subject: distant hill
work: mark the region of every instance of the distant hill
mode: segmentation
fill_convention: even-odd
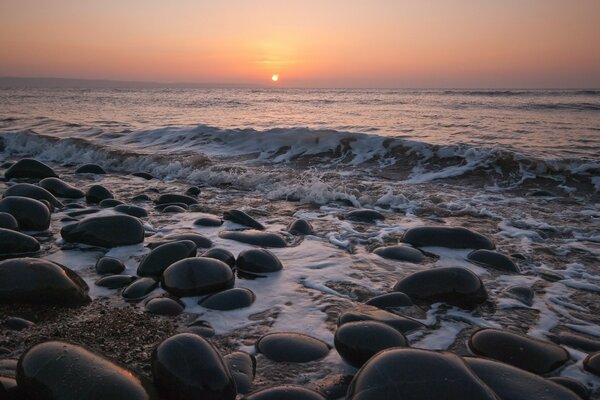
[[[85,79],[53,78],[41,77],[0,77],[0,88],[256,88],[261,86],[246,84],[210,83],[194,83],[178,82],[166,83],[156,82],[134,81],[103,80]]]

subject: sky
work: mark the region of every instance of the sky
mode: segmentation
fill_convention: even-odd
[[[600,88],[600,0],[300,0],[171,0],[0,0],[0,76],[79,78],[169,82],[196,82],[304,87],[482,88]],[[270,80],[273,74],[279,74],[279,82]]]

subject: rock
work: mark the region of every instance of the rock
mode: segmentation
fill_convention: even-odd
[[[156,179],[155,177],[148,173],[142,172],[135,172],[137,173],[133,173],[130,175],[142,178],[148,180]]]
[[[49,305],[80,305],[88,302],[88,286],[76,273],[66,267],[43,259],[27,258],[16,258],[0,262],[0,303],[29,303]]]
[[[351,383],[346,396],[346,400],[381,400],[394,399],[411,400],[430,399],[461,400],[465,399],[498,400],[494,392],[479,380],[475,374],[467,367],[461,358],[451,353],[417,349],[401,348],[395,348],[382,351],[368,361],[357,373]]]
[[[215,259],[200,257],[202,258],[188,258],[178,261],[167,268],[164,272],[162,278],[162,287],[170,293],[179,297],[204,295],[224,290],[233,287],[235,278],[231,269],[227,264]]]
[[[131,201],[136,202],[144,202],[151,201],[151,199],[148,195],[144,194],[139,194],[141,195],[134,196],[131,200]]]
[[[187,205],[198,204],[198,200],[192,197],[186,195],[176,194],[164,194],[159,196],[159,198],[154,202],[159,205],[164,205],[174,203],[182,203]]]
[[[156,387],[162,396],[170,400],[211,399],[218,400],[234,400],[237,394],[234,380],[223,358],[213,346],[200,336],[188,333],[182,333],[171,337],[160,343],[152,353],[152,370]]]
[[[253,218],[244,212],[239,210],[232,210],[228,211],[225,211],[223,215],[223,219],[231,221],[241,225],[247,226],[254,229],[259,230],[265,230],[264,226]]]
[[[146,302],[145,307],[148,312],[152,314],[166,316],[176,316],[180,314],[184,311],[185,307],[182,303],[172,298],[168,297],[155,297]]]
[[[336,331],[334,339],[335,348],[343,359],[352,366],[359,368],[373,356],[384,349],[395,347],[408,347],[408,342],[405,336],[397,330],[383,323],[375,321],[359,321],[355,322],[351,322],[341,325]]]
[[[6,170],[4,175],[7,180],[18,178],[35,178],[58,177],[56,173],[50,167],[45,164],[33,159],[21,159]]]
[[[11,214],[17,221],[21,230],[43,231],[49,229],[51,215],[47,206],[41,202],[27,197],[18,197],[7,197],[1,200],[0,201],[0,212],[5,212]]]
[[[0,212],[0,228],[16,231],[19,230],[18,222],[13,215],[6,212]]]
[[[385,217],[380,213],[374,210],[366,209],[355,210],[350,212],[346,214],[346,219],[362,222],[367,222],[371,223],[377,220],[385,220]]]
[[[465,309],[472,309],[476,307],[487,300],[487,292],[482,282],[477,275],[466,269],[455,267],[444,267],[428,270],[420,271],[408,276],[396,283],[393,290],[405,293],[414,301],[419,300],[429,303],[444,302]]]
[[[404,334],[410,333],[415,330],[425,328],[424,324],[411,318],[394,314],[390,312],[370,306],[361,305],[353,309],[345,312],[340,315],[338,319],[338,327],[350,322],[363,321],[375,321],[383,323],[391,327]]]
[[[63,205],[54,195],[45,189],[41,187],[27,183],[19,183],[10,187],[4,192],[3,197],[25,197],[37,200],[45,200],[49,202],[52,206],[61,208]]]
[[[496,247],[493,242],[485,236],[462,227],[419,227],[409,229],[403,236],[402,241],[410,244],[416,247],[434,246],[452,248],[461,248],[484,249],[492,250]]]
[[[162,209],[163,214],[164,213],[185,213],[187,210],[185,208],[175,205],[170,205]]]
[[[8,329],[20,331],[26,329],[35,325],[34,323],[28,320],[22,318],[16,317],[9,317],[5,320],[4,324]]]
[[[551,377],[547,379],[562,386],[569,389],[576,394],[582,399],[589,400],[591,394],[589,389],[582,383],[574,379],[566,377]]]
[[[160,204],[155,206],[154,209],[161,212],[170,207],[177,207],[184,210],[185,211],[189,210],[189,206],[187,204],[183,203],[167,203],[165,204]]]
[[[99,185],[92,185],[87,191],[85,196],[87,202],[95,204],[99,203],[103,200],[108,199],[113,199],[114,195],[107,189],[103,186]]]
[[[368,300],[365,304],[373,306],[382,309],[392,309],[402,307],[413,306],[412,300],[405,293],[399,292],[394,292],[377,296],[372,298]]]
[[[64,226],[61,230],[61,235],[65,241],[79,243],[108,248],[130,245],[144,242],[144,228],[141,222],[137,218],[126,215],[110,215],[108,216],[101,216],[91,217],[84,219],[80,222]]]
[[[115,258],[105,256],[98,259],[95,265],[95,271],[100,275],[115,274],[119,274],[125,270],[125,265],[119,260]]]
[[[143,258],[138,267],[137,272],[138,276],[145,276],[160,277],[166,268],[177,261],[191,257],[195,257],[197,250],[196,244],[194,242],[187,240],[182,240],[163,244],[155,248],[147,255]]]
[[[288,232],[294,235],[313,235],[314,231],[313,226],[307,220],[301,219],[297,219],[290,224],[287,228]]]
[[[94,283],[98,286],[105,287],[109,289],[117,289],[122,288],[129,285],[137,279],[135,276],[127,275],[111,275],[101,278]]]
[[[244,288],[233,288],[213,294],[199,301],[198,304],[209,309],[225,311],[248,307],[255,301],[255,295],[251,290]]]
[[[206,216],[208,217],[202,217],[195,220],[193,224],[198,226],[215,227],[221,226],[224,222],[222,220],[216,217]]]
[[[391,246],[381,247],[375,249],[373,253],[383,258],[414,263],[421,263],[425,258],[422,252],[414,248],[408,246],[402,245],[395,245]]]
[[[282,385],[280,386],[270,387],[254,392],[243,397],[241,400],[327,400],[320,393],[310,389],[294,385]]]
[[[227,264],[232,268],[234,268],[236,261],[235,256],[229,251],[225,249],[219,248],[212,248],[203,253],[202,253],[201,257],[211,258],[219,260]]]
[[[55,196],[65,198],[73,199],[77,199],[81,198],[85,196],[84,192],[72,186],[58,178],[52,177],[42,179],[39,183],[40,186]]]
[[[552,400],[581,400],[573,392],[549,380],[528,372],[503,363],[490,360],[472,357],[463,359],[469,368],[489,387],[494,390],[500,399],[505,400],[531,400],[535,399]]]
[[[236,263],[237,267],[241,270],[252,273],[267,273],[276,272],[282,270],[283,266],[279,259],[271,252],[265,249],[247,249],[239,253]]]
[[[598,376],[600,376],[600,352],[596,352],[588,355],[585,359],[583,363],[584,368],[585,370],[594,374]]]
[[[206,338],[211,337],[215,335],[215,329],[211,326],[209,322],[202,320],[196,320],[186,328],[186,331],[192,333],[199,335]]]
[[[520,273],[520,270],[518,266],[514,264],[510,258],[502,254],[493,251],[487,250],[476,250],[468,254],[467,259],[474,263],[485,267],[489,267],[501,271],[511,273]]]
[[[316,338],[306,335],[298,333],[293,333],[283,332],[281,333],[272,333],[262,336],[255,344],[257,352],[261,353],[266,357],[277,362],[295,362],[300,363],[312,361],[324,358],[329,353],[330,349],[326,343]]]
[[[237,351],[225,356],[224,359],[230,372],[236,384],[237,392],[244,394],[249,392],[252,387],[252,383],[256,373],[256,361],[255,357],[245,352]]]
[[[98,213],[100,210],[101,209],[92,208],[88,208],[86,209],[82,209],[78,211],[74,211],[66,214],[70,217],[76,217]]]
[[[319,381],[314,383],[313,389],[322,394],[326,399],[331,400],[340,399],[345,398],[348,388],[353,377],[352,375],[329,375]]]
[[[196,186],[191,186],[193,187],[190,187],[186,190],[185,195],[197,197],[201,192],[200,188]]]
[[[72,344],[54,341],[37,344],[25,352],[20,359],[17,370],[17,379],[19,392],[32,399],[41,400],[75,399],[80,400],[109,399],[114,400],[148,400],[150,397],[138,378],[125,369],[82,347]]]
[[[547,373],[554,370],[563,365],[570,359],[569,353],[563,348],[555,344],[543,341],[519,334],[503,330],[486,328],[477,331],[469,338],[469,347],[474,353],[509,364],[524,370],[539,374]]]
[[[600,340],[596,340],[592,339],[579,335],[567,332],[561,332],[556,336],[552,340],[562,345],[582,350],[588,353],[596,352],[600,351]]]
[[[535,197],[558,197],[557,194],[554,193],[550,191],[543,189],[537,189],[539,190],[535,190],[532,192],[528,193],[528,196]]]
[[[266,232],[262,232],[254,230],[247,230],[245,231],[223,231],[219,232],[219,237],[240,242],[263,247],[272,247],[279,248],[286,247],[287,244],[282,236],[276,233]]]
[[[139,218],[144,218],[148,217],[148,213],[147,212],[144,208],[136,206],[124,204],[121,204],[114,207],[114,211],[133,216]]]
[[[196,233],[186,233],[182,234],[176,234],[165,236],[163,241],[151,243],[147,246],[151,248],[159,247],[158,246],[168,242],[179,241],[183,241],[185,240],[194,242],[198,248],[208,248],[212,247],[212,241],[204,236]]]
[[[112,208],[124,204],[122,201],[114,199],[105,199],[99,202],[99,206],[103,208]]]
[[[40,243],[34,238],[28,235],[12,230],[0,228],[0,258],[5,258],[32,255],[37,254],[40,250]]]
[[[100,165],[96,164],[85,164],[76,169],[75,173],[79,174],[83,173],[92,174],[106,174],[106,172]]]
[[[136,280],[123,290],[122,295],[126,300],[131,301],[138,301],[143,299],[149,295],[152,291],[158,287],[158,281],[152,278],[141,278]]]
[[[506,295],[519,301],[525,305],[531,307],[533,304],[534,292],[530,287],[524,286],[512,286],[505,291]]]

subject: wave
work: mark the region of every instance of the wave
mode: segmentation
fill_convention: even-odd
[[[443,94],[448,95],[475,96],[525,96],[529,97],[542,96],[600,96],[600,90],[485,90],[447,90],[443,91]]]

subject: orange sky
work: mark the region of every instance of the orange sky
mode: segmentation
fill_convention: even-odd
[[[69,77],[103,79],[233,83],[309,87],[600,87],[600,0],[413,0],[308,0],[296,1],[254,0],[172,0],[0,0],[0,76]],[[279,83],[270,83],[272,74],[280,74]]]

